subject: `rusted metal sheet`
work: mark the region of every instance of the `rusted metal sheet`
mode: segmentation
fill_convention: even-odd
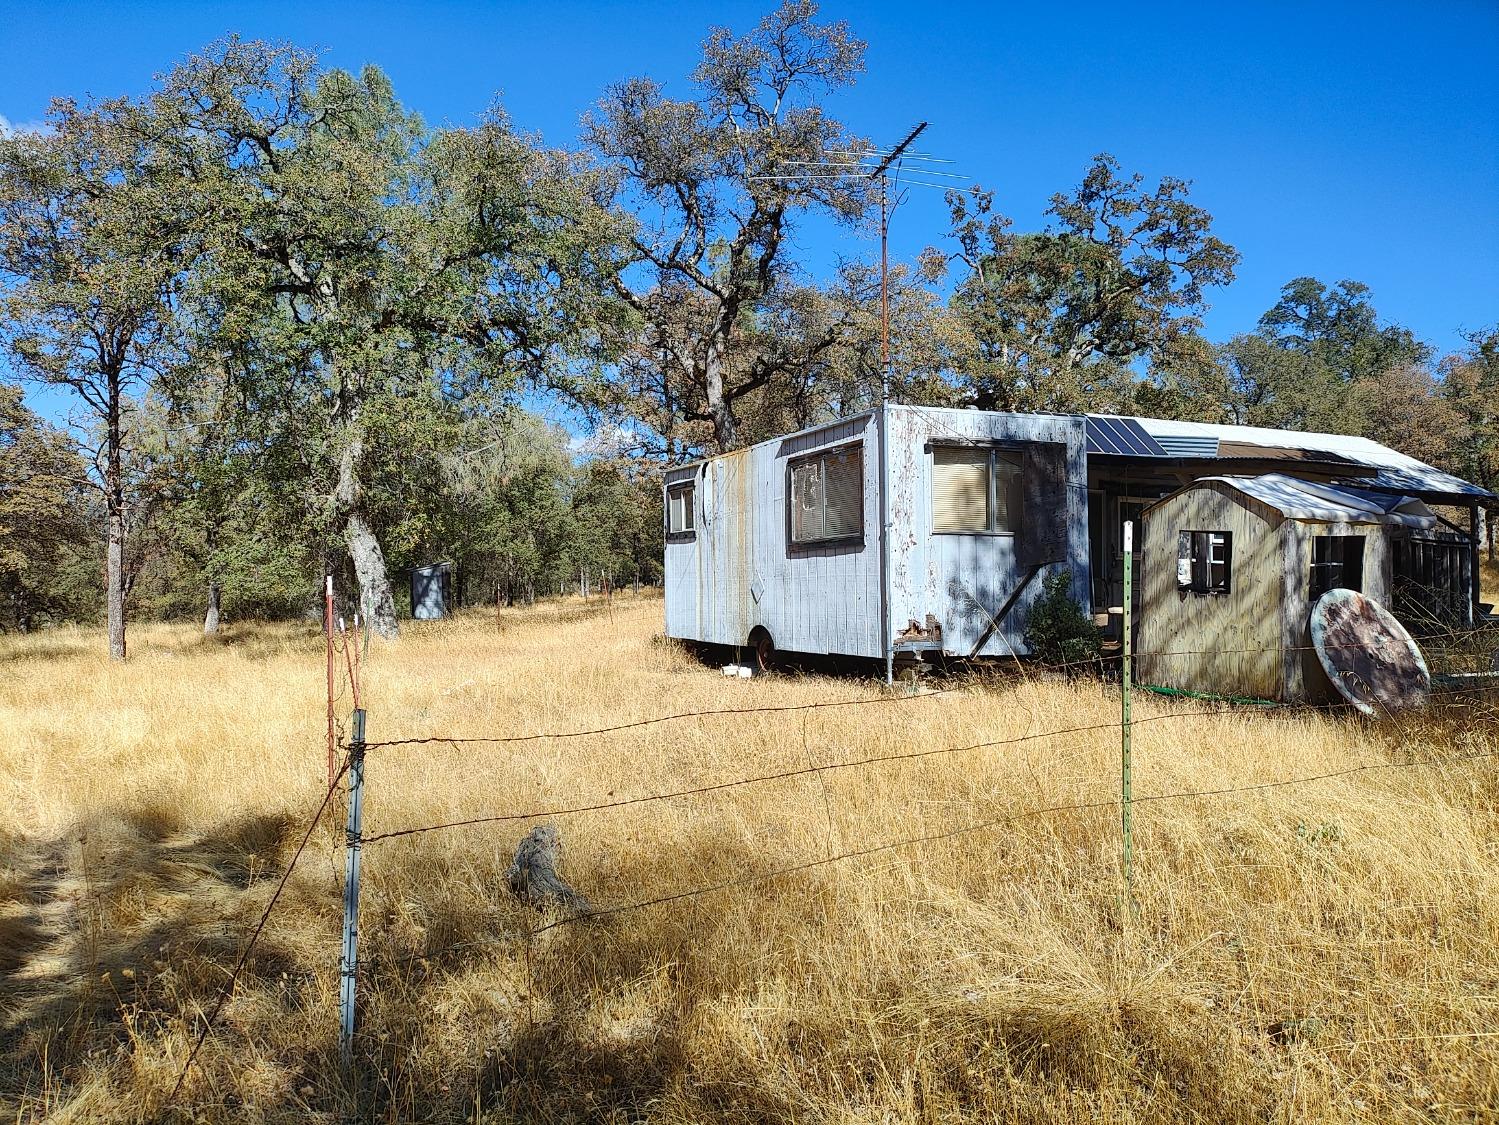
[[[1334,589],[1323,595],[1312,609],[1311,635],[1316,654],[1334,689],[1362,713],[1373,716],[1384,712],[1423,706],[1429,697],[1431,677],[1421,652],[1405,628],[1382,606],[1354,590]]]

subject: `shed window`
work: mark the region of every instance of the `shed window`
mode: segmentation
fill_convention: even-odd
[[[668,533],[672,535],[692,535],[695,531],[695,485],[691,482],[669,487],[667,493]]]
[[[1361,592],[1365,537],[1349,535],[1313,536],[1309,584],[1309,597],[1313,602],[1332,589],[1347,589]]]
[[[1178,539],[1177,581],[1178,589],[1199,594],[1226,594],[1230,588],[1232,564],[1232,534],[1225,531],[1180,531]]]
[[[861,537],[863,532],[863,489],[862,446],[852,446],[818,455],[793,463],[790,472],[792,543],[803,544]]]
[[[1012,534],[1019,530],[1021,507],[1021,471],[1019,458],[993,448],[958,446],[933,448],[933,531],[949,533],[989,533]]]

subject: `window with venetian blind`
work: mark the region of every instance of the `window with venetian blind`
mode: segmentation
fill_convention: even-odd
[[[1013,534],[1019,530],[1021,511],[1021,470],[1019,457],[995,448],[966,446],[938,446],[933,449],[933,481],[932,496],[934,532]]]
[[[791,537],[793,544],[808,544],[861,537],[863,532],[863,491],[862,446],[850,446],[794,462],[790,467]]]

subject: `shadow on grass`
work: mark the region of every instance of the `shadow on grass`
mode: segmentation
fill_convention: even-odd
[[[75,659],[93,654],[104,655],[102,633],[96,645],[95,638],[79,636],[61,636],[36,633],[6,638],[0,645],[0,664],[42,662]]]
[[[204,1010],[217,995],[264,897],[246,892],[280,873],[296,827],[287,815],[237,817],[204,834],[187,832],[171,809],[156,808],[123,813],[100,813],[58,838],[37,842],[12,837],[0,845],[0,1028],[0,1086],[24,1105],[44,1080],[70,1082],[98,1056],[138,1036],[169,1032],[188,1012]],[[294,958],[272,940],[260,941],[246,970],[249,980],[296,976]]]

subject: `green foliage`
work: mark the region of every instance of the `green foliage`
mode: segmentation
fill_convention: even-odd
[[[442,512],[432,493],[441,458],[459,433],[460,405],[512,394],[523,382],[565,375],[609,315],[616,219],[594,202],[600,179],[563,154],[538,150],[494,110],[472,128],[431,129],[399,103],[387,76],[371,65],[358,74],[322,69],[306,51],[231,39],[172,70],[150,102],[169,124],[156,157],[184,179],[199,184],[204,252],[194,292],[204,351],[238,357],[237,375],[247,407],[280,421],[279,440],[301,464],[302,500],[328,539],[336,537],[354,565],[365,615],[386,636],[396,631],[388,561],[411,556],[434,537]]]
[[[818,23],[812,0],[785,0],[745,36],[715,29],[704,44],[702,61],[691,76],[697,92],[692,100],[671,99],[654,79],[634,78],[613,87],[585,121],[585,140],[612,173],[613,205],[635,212],[630,252],[635,269],[621,276],[616,288],[635,316],[616,338],[620,360],[577,388],[583,405],[615,421],[625,416],[649,431],[641,437],[670,460],[707,447],[721,452],[745,443],[739,416],[751,396],[771,394],[824,361],[843,341],[846,325],[838,302],[814,288],[795,284],[789,236],[799,218],[817,213],[847,224],[858,220],[872,203],[868,182],[820,176],[812,163],[858,142],[821,104],[828,93],[852,84],[863,67],[864,46],[842,22]]]
[[[105,586],[111,657],[125,658],[125,601],[132,577],[127,565],[129,529],[150,515],[136,500],[143,490],[133,476],[131,431],[126,420],[133,401],[180,363],[178,307],[186,273],[196,258],[196,244],[189,215],[197,200],[194,182],[162,166],[154,140],[167,128],[150,107],[123,99],[83,106],[59,98],[48,113],[47,130],[0,135],[0,340],[21,377],[50,386],[69,396],[75,439],[95,451],[88,475],[102,497],[99,514],[105,529]]]
[[[1381,324],[1370,299],[1371,289],[1362,283],[1345,279],[1330,288],[1313,277],[1297,277],[1283,287],[1279,301],[1259,319],[1259,333],[1282,348],[1309,357],[1327,369],[1344,385],[1397,368],[1427,363],[1431,356],[1430,348],[1415,339],[1411,331],[1397,325]]]
[[[1047,575],[1043,581],[1043,592],[1031,607],[1025,639],[1035,657],[1047,664],[1058,665],[1075,665],[1094,658],[1099,654],[1101,645],[1099,631],[1086,611],[1072,596],[1072,573],[1064,568]]]
[[[86,485],[84,464],[64,435],[47,425],[24,405],[19,387],[0,382],[0,628],[28,630],[44,623],[91,618],[98,608],[98,570],[102,561],[98,547],[96,500]]]
[[[1132,363],[1159,358],[1172,343],[1198,329],[1208,287],[1232,282],[1239,254],[1211,233],[1212,215],[1188,201],[1188,182],[1168,177],[1146,191],[1141,175],[1121,176],[1117,159],[1100,153],[1073,194],[1054,194],[1048,213],[1054,220],[1044,233],[1013,233],[1011,220],[993,212],[991,193],[949,193],[953,237],[966,270],[951,303],[970,336],[967,353],[955,372],[974,405],[984,409],[1034,411],[1127,410],[1135,380]],[[943,258],[929,253],[927,263],[936,274]]]
[[[1459,418],[1458,430],[1453,434],[1451,461],[1455,471],[1491,490],[1499,489],[1499,325],[1470,334],[1466,351],[1445,359],[1441,366],[1441,393]],[[1489,521],[1491,562],[1494,556],[1496,521],[1491,514]]]

